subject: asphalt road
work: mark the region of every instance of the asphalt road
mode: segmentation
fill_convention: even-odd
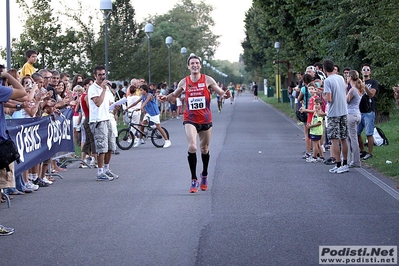
[[[181,120],[174,119],[162,123],[168,129],[172,145],[169,149],[155,148],[150,142],[112,157],[111,169],[121,177],[111,182],[95,182],[96,169],[78,169],[78,162],[68,166],[68,171],[50,187],[42,188],[31,194],[15,196],[10,209],[4,204],[0,204],[0,224],[16,228],[13,235],[0,237],[0,265],[318,265],[319,245],[399,245],[399,193],[394,188],[394,182],[369,169],[351,169],[349,173],[339,174],[328,174],[329,166],[319,163],[308,164],[300,157],[304,148],[302,131],[295,122],[281,114],[262,101],[254,102],[251,94],[247,93],[238,97],[233,105],[227,100],[221,113],[217,113],[216,102],[212,103],[214,122],[210,152],[211,160],[209,168],[209,191],[189,194],[190,176],[187,161],[187,145]],[[199,166],[201,161],[198,153]]]

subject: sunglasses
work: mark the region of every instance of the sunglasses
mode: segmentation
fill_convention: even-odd
[[[370,71],[370,68],[363,68],[362,71]]]

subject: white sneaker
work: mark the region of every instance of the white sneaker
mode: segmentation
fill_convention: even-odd
[[[349,170],[349,169],[348,165],[343,165],[337,169],[336,173],[340,173],[338,174],[342,173],[350,171]]]
[[[141,144],[145,144],[145,143],[144,139],[140,139]]]
[[[129,144],[132,142],[132,139],[129,138],[127,141]]]
[[[306,162],[311,163],[313,163],[317,161],[317,159],[313,157],[308,157],[306,160]]]
[[[167,148],[171,146],[171,141],[170,140],[166,140],[164,145],[163,148]]]
[[[26,183],[25,184],[26,189],[28,189],[36,191],[39,189],[39,186],[32,183],[32,181],[30,181]]]
[[[43,181],[48,184],[51,185],[53,182],[49,180],[45,177],[41,179],[43,180]]]
[[[140,141],[136,138],[134,142],[133,148],[134,146],[135,148],[139,146],[140,145]]]
[[[95,168],[96,168],[96,164],[95,159],[93,156],[90,162],[90,167]]]
[[[337,173],[338,167],[336,166],[333,167],[335,168],[330,169],[329,172],[332,173]]]

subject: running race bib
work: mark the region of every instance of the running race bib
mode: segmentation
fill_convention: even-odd
[[[196,110],[205,109],[206,105],[206,103],[205,96],[201,96],[199,97],[193,97],[189,98],[189,110]]]

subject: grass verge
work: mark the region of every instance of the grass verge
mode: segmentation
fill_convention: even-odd
[[[389,177],[399,182],[399,156],[398,152],[399,136],[399,110],[395,108],[390,113],[390,121],[375,125],[383,130],[389,141],[389,145],[385,146],[375,146],[373,150],[373,158],[370,159],[364,162],[363,163],[373,168],[384,175]],[[295,112],[291,109],[289,103],[279,103],[276,97],[267,97],[261,94],[260,98],[267,103],[271,105],[293,119],[296,120]],[[386,161],[391,161],[393,164],[387,164]],[[363,132],[363,139],[365,139],[365,136]]]

